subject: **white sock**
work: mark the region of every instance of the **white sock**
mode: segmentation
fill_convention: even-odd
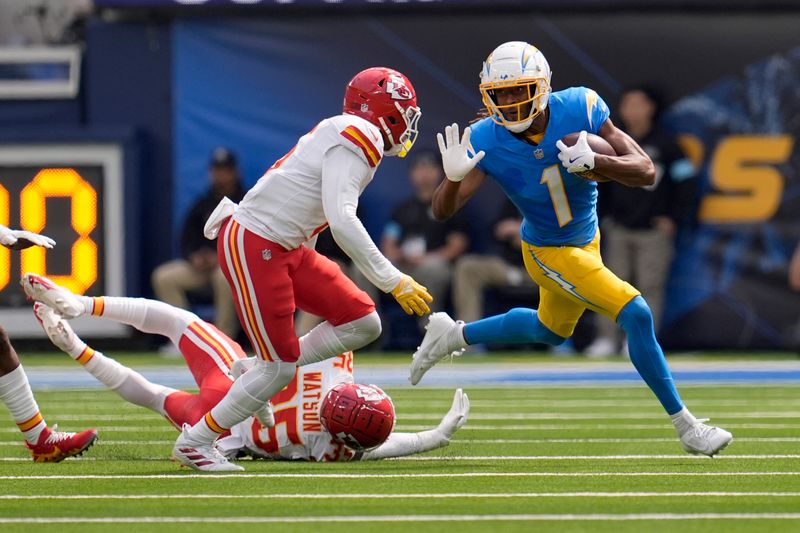
[[[353,321],[335,327],[325,320],[299,339],[301,355],[297,363],[298,367],[321,361],[340,354],[363,347],[379,337],[381,332],[381,322],[376,311]]]
[[[451,338],[451,345],[456,346],[455,350],[456,349],[466,349],[469,345],[466,340],[463,332],[465,326],[465,322],[458,320],[460,321],[456,321],[456,327],[450,332]]]
[[[181,336],[188,325],[199,320],[195,314],[158,301],[141,298],[113,297],[92,297],[92,314],[130,325],[142,332],[162,335],[168,337],[177,345]]]
[[[290,362],[268,362],[259,360],[254,367],[246,372],[236,380],[224,398],[208,413],[185,434],[191,443],[204,444],[211,444],[219,435],[250,416],[292,380],[296,372],[296,363]]]
[[[0,377],[0,400],[5,404],[26,440],[29,444],[36,444],[42,431],[47,427],[32,393],[27,377],[21,364],[12,371]]]
[[[674,426],[679,436],[683,435],[697,424],[698,420],[690,413],[688,409],[684,406],[680,411],[670,416]]]
[[[99,381],[130,403],[147,408],[165,416],[164,404],[166,397],[177,390],[150,382],[137,372],[98,352],[87,346],[83,341],[79,341],[69,354]]]

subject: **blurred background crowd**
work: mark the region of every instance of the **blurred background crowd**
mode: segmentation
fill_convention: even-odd
[[[88,294],[143,295],[195,310],[231,335],[240,334],[231,296],[217,264],[214,244],[202,237],[202,225],[222,196],[236,200],[319,119],[339,113],[344,86],[355,72],[375,64],[396,68],[413,80],[422,110],[421,135],[408,159],[385,161],[362,198],[359,216],[386,256],[432,291],[435,306],[466,322],[516,306],[537,307],[538,289],[525,273],[520,255],[520,215],[497,188],[489,188],[460,215],[444,223],[433,220],[429,201],[443,174],[434,134],[453,121],[466,124],[481,111],[476,75],[485,56],[501,42],[517,39],[539,46],[551,64],[554,90],[579,85],[591,87],[610,105],[614,122],[640,143],[657,165],[657,182],[650,188],[632,189],[610,182],[599,186],[603,257],[610,269],[639,287],[653,310],[662,341],[669,349],[795,349],[800,343],[800,252],[800,160],[795,142],[800,129],[800,5],[786,1],[662,1],[608,0],[341,2],[314,1],[0,0],[0,223],[26,224],[25,193],[34,183],[47,199],[48,218],[41,229],[61,244],[45,266],[48,274],[76,282]],[[387,327],[374,349],[410,350],[420,342],[422,325],[392,305],[357,272],[326,231],[316,245],[374,297]],[[622,353],[625,345],[616,326],[604,317],[586,313],[572,343],[558,349],[602,358]],[[77,191],[47,184],[45,170],[73,167],[91,187],[95,224],[76,222]],[[18,316],[23,307],[12,280],[36,259],[0,257],[8,274],[0,282],[0,317]],[[316,317],[297,314],[298,333],[310,330]],[[77,245],[93,242],[94,255]],[[474,347],[476,353],[501,347]]]

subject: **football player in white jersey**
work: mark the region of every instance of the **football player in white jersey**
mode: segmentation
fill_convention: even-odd
[[[234,378],[255,365],[258,358],[248,358],[238,344],[216,328],[191,313],[161,302],[139,298],[78,296],[42,276],[27,273],[22,279],[23,290],[35,301],[34,312],[46,334],[55,345],[82,365],[90,374],[127,401],[159,413],[178,429],[184,424],[194,424],[225,395],[232,386]],[[418,433],[393,432],[383,444],[371,450],[361,451],[352,449],[326,431],[320,421],[322,405],[328,391],[340,383],[353,383],[353,353],[348,352],[319,362],[298,367],[291,381],[271,399],[275,407],[269,412],[263,409],[233,427],[218,440],[213,452],[217,460],[247,455],[255,458],[321,461],[367,460],[401,456],[428,451],[448,445],[451,437],[466,421],[469,411],[469,398],[460,389],[456,391],[453,406],[436,428]],[[65,319],[82,316],[98,316],[133,326],[140,331],[166,336],[179,348],[199,388],[196,394],[180,391],[151,382],[138,373],[86,345],[75,333]],[[203,462],[209,459],[199,455],[194,461]]]
[[[359,196],[372,179],[383,156],[405,156],[417,136],[417,124],[421,114],[412,85],[404,75],[392,69],[377,67],[362,71],[347,84],[342,114],[321,121],[265,173],[238,206],[225,198],[206,223],[205,236],[218,239],[219,263],[233,291],[241,323],[256,352],[259,361],[236,381],[227,395],[193,427],[185,427],[172,452],[179,461],[199,469],[240,470],[238,466],[216,461],[213,443],[220,435],[247,418],[293,379],[298,364],[307,364],[362,347],[377,338],[382,328],[373,302],[333,262],[313,250],[314,237],[328,226],[338,245],[374,285],[393,296],[407,313],[422,316],[430,311],[428,303],[433,300],[425,288],[393,266],[377,249],[356,215]],[[295,334],[293,316],[297,307],[325,319],[300,342]],[[208,456],[201,467],[187,456]]]

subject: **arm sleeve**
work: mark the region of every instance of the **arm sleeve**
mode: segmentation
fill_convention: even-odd
[[[324,213],[335,241],[370,282],[385,292],[391,291],[398,283],[402,275],[380,252],[358,218],[356,213],[362,182],[368,178],[369,168],[361,159],[352,152],[341,146],[335,146],[325,154],[322,169],[322,200]]]
[[[366,452],[361,456],[361,460],[374,460],[406,456],[425,452],[448,446],[449,440],[442,432],[436,429],[415,433],[392,433],[385,443],[374,449]]]

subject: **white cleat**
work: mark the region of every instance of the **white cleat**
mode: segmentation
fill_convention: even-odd
[[[462,321],[457,322],[444,312],[437,312],[430,315],[425,335],[420,345],[414,354],[410,370],[409,380],[412,385],[416,385],[428,370],[448,355],[456,356],[462,354],[465,348],[461,333]]]
[[[86,313],[85,305],[71,292],[67,289],[58,285],[46,277],[30,273],[26,273],[22,278],[20,282],[25,293],[31,299],[43,303],[53,309],[60,315],[68,319],[76,318]]]
[[[213,443],[199,443],[193,442],[188,438],[187,433],[190,427],[188,424],[184,424],[183,429],[174,446],[173,451],[173,459],[183,465],[197,470],[206,472],[243,471],[242,467],[232,463],[217,449]]]
[[[704,455],[712,457],[730,444],[733,440],[732,434],[724,429],[708,425],[703,422],[708,420],[698,421],[693,427],[680,436],[680,440],[684,450],[691,454],[698,455]]]
[[[71,354],[76,345],[80,340],[68,323],[51,308],[43,303],[36,302],[33,309],[35,316],[46,334],[53,344],[66,353]]]

